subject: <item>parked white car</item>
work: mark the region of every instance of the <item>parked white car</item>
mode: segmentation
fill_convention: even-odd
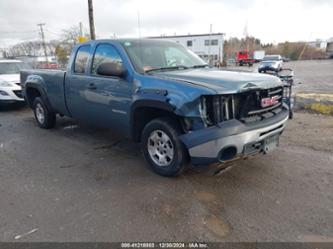
[[[282,70],[283,62],[282,57],[279,55],[266,55],[263,59],[258,68],[259,73],[269,71],[273,71],[278,72]]]
[[[0,104],[8,104],[18,102],[23,102],[24,100],[22,97],[22,91],[20,81],[20,70],[29,69],[30,67],[25,63],[21,61],[17,60],[0,60]]]

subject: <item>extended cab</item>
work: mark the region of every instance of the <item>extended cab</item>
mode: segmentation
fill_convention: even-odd
[[[129,39],[125,40],[98,40],[77,45],[72,53],[67,71],[49,70],[21,71],[21,79],[24,97],[33,110],[38,124],[41,128],[52,128],[55,124],[57,114],[64,115],[88,122],[97,126],[107,127],[132,139],[141,143],[144,156],[155,172],[165,176],[172,176],[181,172],[189,160],[194,165],[228,161],[260,153],[267,153],[276,147],[288,119],[289,111],[283,100],[283,85],[278,77],[254,73],[234,72],[211,68],[195,54],[175,42],[144,39]]]

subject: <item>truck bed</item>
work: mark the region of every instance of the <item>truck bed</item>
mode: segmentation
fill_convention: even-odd
[[[25,70],[21,71],[21,81],[23,93],[24,95],[25,83],[29,77],[29,82],[40,82],[43,89],[46,93],[49,101],[52,107],[56,107],[56,111],[63,114],[69,114],[66,106],[65,97],[65,80],[66,72],[61,70],[48,70],[43,69],[39,70]]]

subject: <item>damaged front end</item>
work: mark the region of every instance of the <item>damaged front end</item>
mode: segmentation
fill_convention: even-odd
[[[285,93],[282,85],[267,89],[253,88],[234,93],[211,95],[205,95],[201,96],[198,102],[196,115],[184,117],[184,129],[186,133],[180,137],[183,142],[188,149],[193,164],[207,164],[217,162],[225,162],[240,157],[256,154],[261,152],[266,153],[274,149],[278,144],[279,137],[285,127],[289,114],[288,106],[284,103]]]
[[[203,119],[208,126],[215,125],[221,122],[227,121],[231,119],[235,119],[245,123],[257,122],[275,115],[283,110],[283,87],[276,87],[276,88],[261,90],[252,90],[245,92],[233,94],[206,96],[202,97],[201,111]]]

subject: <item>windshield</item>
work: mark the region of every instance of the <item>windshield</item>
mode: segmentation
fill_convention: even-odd
[[[264,61],[259,64],[263,65],[271,65],[276,63],[276,61]]]
[[[280,60],[279,56],[265,56],[263,59],[263,61],[276,61]]]
[[[25,63],[21,62],[2,62],[4,63],[0,63],[0,74],[19,74],[21,70],[29,69],[32,68]]]
[[[182,46],[176,43],[168,41],[146,40],[139,41],[126,41],[122,43],[122,44],[134,66],[137,71],[141,73],[154,70],[163,68],[167,70],[178,70],[193,67],[205,66],[208,64],[202,60],[202,59],[192,52],[188,50]]]

